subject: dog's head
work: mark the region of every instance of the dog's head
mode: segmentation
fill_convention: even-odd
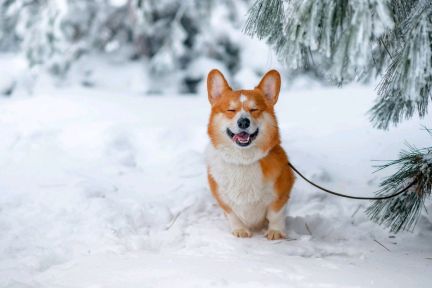
[[[280,75],[276,70],[272,70],[266,73],[258,85],[252,90],[232,90],[221,72],[217,70],[213,70],[209,73],[207,81],[208,97],[212,107],[211,112],[208,129],[208,133],[212,143],[215,148],[236,149],[248,150],[257,148],[266,154],[271,148],[280,143],[278,127],[274,111],[274,106],[277,101],[280,89],[281,81]]]

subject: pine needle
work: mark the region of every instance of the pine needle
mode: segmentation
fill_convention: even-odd
[[[415,184],[406,192],[397,197],[386,200],[375,201],[372,205],[367,208],[366,212],[372,221],[389,228],[392,233],[396,233],[402,230],[412,231],[414,228],[424,206],[424,202],[431,196],[432,186],[432,146],[427,148],[420,149],[409,145],[407,150],[403,150],[400,154],[399,159],[388,162],[378,167],[378,170],[396,166],[398,168],[397,172],[387,178],[380,184],[381,188],[376,195],[382,196],[389,195],[415,181]],[[425,130],[431,133],[430,130]]]

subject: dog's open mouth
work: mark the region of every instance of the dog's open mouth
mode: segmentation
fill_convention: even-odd
[[[242,147],[245,147],[251,144],[253,140],[255,140],[258,134],[258,128],[254,133],[250,134],[246,132],[241,132],[236,134],[232,132],[228,127],[227,129],[227,133],[230,138],[237,144]]]

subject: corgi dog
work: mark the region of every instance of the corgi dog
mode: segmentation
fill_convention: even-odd
[[[270,240],[276,240],[286,237],[285,230],[285,210],[295,178],[291,169],[288,165],[288,159],[286,153],[280,145],[280,138],[278,126],[274,110],[280,92],[281,80],[280,74],[276,70],[272,70],[266,73],[258,85],[252,90],[233,90],[226,81],[224,76],[219,70],[212,70],[208,75],[207,84],[208,98],[211,105],[211,112],[208,125],[208,133],[210,140],[206,153],[206,157],[209,187],[213,196],[224,212],[229,222],[233,235],[237,237],[252,237],[252,231],[262,229],[267,224],[266,237]]]

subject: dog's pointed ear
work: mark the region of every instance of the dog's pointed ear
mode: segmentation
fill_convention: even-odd
[[[213,105],[215,102],[222,94],[225,90],[231,90],[231,88],[228,84],[224,77],[224,76],[219,70],[215,69],[214,69],[209,72],[207,80],[207,86],[209,102]]]
[[[273,105],[277,102],[280,90],[281,84],[281,77],[278,71],[274,70],[271,70],[264,75],[259,84],[256,88],[262,91],[267,100]]]

